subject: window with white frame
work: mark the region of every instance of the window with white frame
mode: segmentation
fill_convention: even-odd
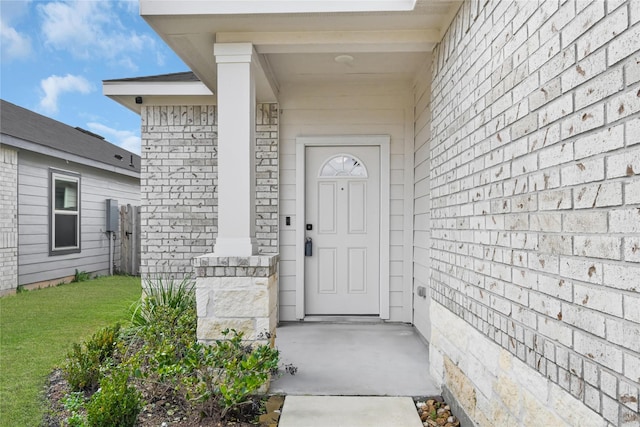
[[[50,232],[51,250],[51,255],[80,252],[80,175],[65,172],[52,170],[50,174],[51,190],[51,228]]]

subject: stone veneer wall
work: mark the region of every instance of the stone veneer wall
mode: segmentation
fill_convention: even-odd
[[[179,279],[194,272],[191,263],[193,258],[212,251],[217,233],[217,106],[190,106],[146,106],[142,108],[141,117],[142,124],[141,217],[142,244],[141,251],[141,275],[146,276],[169,274]],[[278,225],[277,219],[278,181],[278,109],[276,104],[258,104],[256,123],[256,234],[260,253],[270,254],[277,253]]]
[[[196,277],[196,293],[198,322],[197,337],[200,342],[213,343],[217,340],[225,339],[225,331],[232,330],[242,333],[245,341],[257,344],[267,344],[274,345],[276,328],[278,320],[278,255],[262,255],[247,257],[216,257],[208,254],[193,259]]]
[[[568,0],[532,1],[465,1],[434,54],[432,91],[431,190],[432,205],[431,318],[433,324],[430,356],[432,373],[456,397],[477,425],[639,425],[638,404],[640,381],[640,113],[640,2],[635,0],[583,1]]]
[[[0,148],[0,203],[0,295],[15,290],[18,284],[18,220],[17,216],[18,210],[18,184],[17,180],[18,174],[18,154],[16,150],[4,146]]]

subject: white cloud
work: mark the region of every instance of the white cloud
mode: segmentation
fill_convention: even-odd
[[[31,40],[27,35],[19,33],[16,29],[10,26],[4,22],[0,20],[0,52],[2,52],[2,61],[10,61],[14,59],[22,59],[28,57],[32,51]]]
[[[141,151],[141,139],[135,132],[127,130],[118,130],[96,122],[88,122],[87,126],[91,131],[106,137],[106,139],[122,148],[139,155]]]
[[[58,99],[61,94],[66,93],[71,93],[75,92],[83,94],[87,94],[95,90],[92,84],[84,77],[69,74],[62,76],[53,75],[39,82],[44,93],[44,97],[40,101],[40,107],[45,113],[53,114],[58,111]]]
[[[46,45],[55,49],[68,51],[77,58],[109,60],[114,63],[123,62],[135,65],[127,56],[134,53],[139,54],[146,51],[153,51],[157,48],[155,40],[149,35],[136,33],[135,31],[126,29],[118,15],[118,10],[114,9],[118,4],[108,1],[93,1],[71,0],[63,2],[52,2],[40,5],[39,10],[43,20],[42,30]],[[130,1],[118,5],[129,13]]]

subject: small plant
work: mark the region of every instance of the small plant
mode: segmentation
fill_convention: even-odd
[[[143,287],[143,296],[140,301],[135,304],[132,309],[132,316],[131,321],[134,326],[144,326],[152,323],[159,306],[160,307],[170,308],[180,313],[193,308],[195,304],[194,282],[188,276],[177,282],[172,278],[165,279],[160,276],[155,278],[147,278]]]
[[[90,273],[88,273],[84,271],[80,271],[77,269],[75,269],[75,273],[74,278],[71,282],[83,282],[91,279]]]
[[[85,419],[81,412],[84,407],[85,401],[83,392],[72,392],[63,398],[62,402],[65,409],[71,412],[71,416],[66,418],[66,424],[70,427],[85,427]]]
[[[20,294],[23,293],[28,292],[28,289],[25,288],[24,285],[18,285],[16,289],[16,294]]]
[[[120,329],[119,323],[114,326],[106,327],[98,331],[87,341],[82,345],[75,343],[67,356],[67,360],[62,370],[65,377],[73,391],[94,392],[98,387],[101,374],[101,370],[106,361],[111,357],[116,346],[117,337]]]
[[[183,378],[183,382],[187,387],[187,397],[192,401],[199,404],[202,412],[209,416],[213,407],[213,403],[217,401],[222,410],[221,415],[224,419],[231,410],[253,402],[249,397],[259,391],[270,378],[270,373],[277,369],[279,355],[277,350],[265,345],[254,347],[244,345],[242,339],[244,333],[226,329],[223,333],[226,339],[217,341],[213,346],[199,345],[200,356],[196,358],[186,358],[193,361],[196,375],[191,375]]]
[[[136,425],[137,418],[142,406],[141,395],[133,386],[128,384],[128,370],[116,370],[109,376],[104,378],[100,384],[100,388],[92,397],[87,406],[87,421],[89,427],[110,427],[114,426],[125,427],[132,427]]]
[[[67,358],[62,370],[64,376],[72,390],[79,391],[93,392],[98,388],[100,373],[100,361],[98,355],[94,352],[89,352],[81,344],[74,343],[71,351],[67,354]]]

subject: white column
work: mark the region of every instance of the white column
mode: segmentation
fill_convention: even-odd
[[[252,63],[256,55],[251,43],[215,43],[214,53],[217,64],[218,155],[218,234],[214,250],[215,256],[250,256],[257,253],[257,244],[255,238],[255,117],[256,102],[254,69]]]

